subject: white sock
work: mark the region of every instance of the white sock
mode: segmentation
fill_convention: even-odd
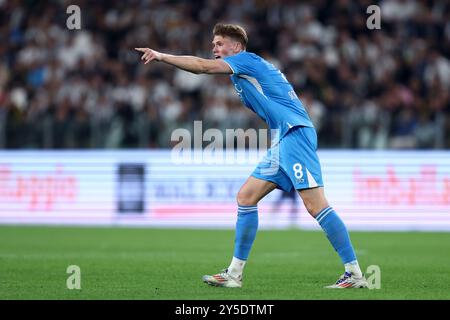
[[[230,265],[228,268],[228,272],[231,276],[236,277],[241,277],[243,272],[243,269],[247,261],[239,259],[235,257],[233,257]]]
[[[357,260],[354,260],[354,261],[347,263],[343,266],[345,266],[345,271],[353,274],[357,277],[362,277],[362,273]]]

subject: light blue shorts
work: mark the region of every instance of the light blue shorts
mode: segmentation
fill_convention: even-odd
[[[279,189],[289,192],[293,187],[297,190],[308,189],[323,186],[321,167],[319,159],[317,155],[317,135],[315,129],[311,127],[298,126],[293,128],[280,140],[278,144],[269,149],[265,157],[258,165],[251,175],[257,178],[275,183]]]

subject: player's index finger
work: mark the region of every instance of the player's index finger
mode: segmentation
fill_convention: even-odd
[[[134,49],[141,52],[145,52],[145,49],[147,48],[136,48]]]

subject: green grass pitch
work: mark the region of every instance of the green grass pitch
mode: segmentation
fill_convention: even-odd
[[[322,232],[293,230],[279,231],[259,231],[244,277],[244,288],[236,289],[211,287],[201,282],[202,275],[219,271],[227,266],[232,254],[234,230],[202,230],[123,228],[105,228],[0,226],[0,299],[234,299],[261,299],[265,300],[294,299],[450,299],[450,233],[396,233],[390,232],[378,233],[350,232],[363,271],[370,265],[378,265],[381,269],[381,289],[327,290],[323,286],[333,283],[343,271],[338,258]],[[65,282],[69,276],[66,272],[68,265],[78,265],[81,270],[81,290],[68,290]]]

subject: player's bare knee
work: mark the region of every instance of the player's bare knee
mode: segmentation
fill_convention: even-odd
[[[305,207],[309,214],[314,217],[318,214],[324,209],[329,206],[328,202],[324,194],[323,188],[318,188],[316,189],[310,189],[298,192],[302,199]]]
[[[252,196],[251,192],[248,192],[244,190],[240,190],[242,191],[239,191],[236,198],[238,205],[245,206],[247,206],[256,205],[258,201]]]
[[[316,213],[316,209],[317,211],[315,204],[314,206],[313,202],[308,201],[304,201],[304,204],[307,211],[311,216],[314,216]]]
[[[304,204],[306,209],[311,216],[314,217],[318,215],[324,208],[328,207],[328,203],[325,201],[314,201],[304,200]]]

